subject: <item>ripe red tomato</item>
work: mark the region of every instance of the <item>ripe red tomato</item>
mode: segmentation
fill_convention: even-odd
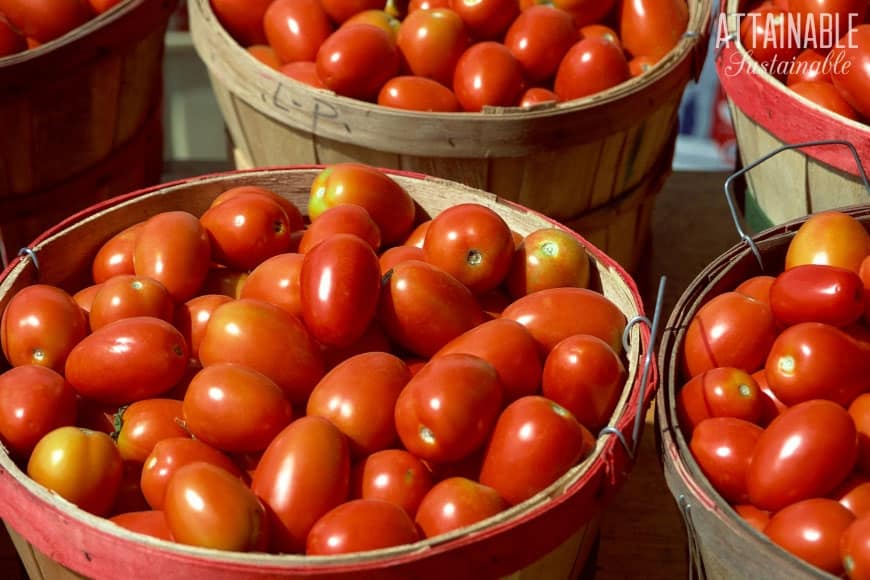
[[[750,278],[744,281],[737,286],[734,291],[770,305],[770,289],[777,277],[766,275],[758,275]]]
[[[74,293],[72,296],[74,300],[81,308],[85,312],[87,319],[89,316],[90,310],[95,296],[102,286],[102,284],[92,284],[81,289]]]
[[[302,404],[325,372],[322,353],[309,334],[303,323],[297,318],[276,306],[253,299],[240,299],[219,306],[212,314],[201,342],[199,352],[203,366],[224,362],[234,362],[251,368],[269,377],[281,388],[292,403]]]
[[[741,504],[749,501],[747,486],[747,474],[752,456],[763,429],[757,425],[744,420],[731,417],[714,417],[699,421],[691,435],[690,446],[692,454],[702,471],[716,491],[729,503]]]
[[[33,449],[27,464],[27,473],[30,478],[84,510],[99,516],[107,515],[117,496],[123,473],[123,462],[114,441],[106,433],[70,426],[64,426],[51,431],[41,438]]]
[[[856,580],[867,578],[870,574],[870,514],[855,519],[842,534],[839,545],[840,555],[844,570],[848,577]]]
[[[310,556],[325,556],[361,552],[412,543],[420,539],[419,533],[410,516],[400,507],[393,503],[377,499],[354,499],[339,505],[322,516],[311,529],[307,537],[305,553]]]
[[[460,110],[459,103],[451,89],[430,78],[419,76],[405,75],[407,76],[396,76],[385,83],[378,94],[377,103],[382,106],[408,110],[435,112],[455,112]]]
[[[397,36],[397,44],[402,56],[403,68],[415,75],[430,78],[448,87],[453,87],[454,73],[458,60],[471,43],[461,17],[456,12],[446,7],[411,11],[401,24]]]
[[[683,351],[683,364],[687,375],[691,377],[710,369],[725,366],[738,368],[751,373],[762,367],[777,335],[776,323],[769,305],[738,292],[726,292],[718,295],[701,307],[693,317],[686,332]]]
[[[329,420],[322,417],[303,417],[293,422],[278,434],[262,455],[252,478],[251,489],[267,506],[272,551],[292,553],[303,551],[308,533],[319,518],[346,500],[348,495],[350,463],[347,439]]]
[[[199,347],[212,314],[218,307],[234,299],[223,294],[204,294],[195,297],[176,307],[174,317],[174,325],[182,334],[188,346],[190,358],[198,359],[199,353]]]
[[[364,240],[352,234],[335,234],[325,239],[306,253],[300,271],[300,296],[303,320],[312,337],[322,344],[331,347],[347,347],[359,339],[374,319],[380,294],[381,278],[378,258],[371,246]]]
[[[263,15],[263,25],[266,38],[283,63],[299,61],[314,61],[320,47],[333,31],[334,27],[319,0],[273,0]]]
[[[342,362],[354,356],[370,352],[382,352],[387,353],[392,351],[393,347],[385,333],[377,322],[373,322],[364,332],[358,340],[346,347],[339,348],[331,347],[323,347],[325,364],[327,369],[332,369]]]
[[[508,504],[514,505],[530,498],[556,481],[572,467],[591,453],[595,445],[595,437],[573,417],[571,413],[559,405],[543,397],[529,396],[516,400],[503,410],[497,421],[486,449],[479,479],[480,483],[494,488]]]
[[[119,411],[116,421],[116,444],[123,460],[143,464],[155,446],[161,440],[172,437],[190,437],[190,433],[185,429],[182,402],[175,399],[153,398],[135,402]]]
[[[419,458],[438,463],[457,461],[466,457],[482,446],[496,421],[502,406],[503,392],[496,370],[491,364],[476,356],[463,353],[452,353],[434,358],[411,378],[399,395],[395,405],[395,423],[397,432],[404,447]]]
[[[762,391],[752,376],[741,369],[730,367],[718,367],[703,372],[691,378],[679,391],[677,397],[677,410],[681,427],[690,434],[698,423],[710,417],[732,417],[759,424],[763,415],[765,402]]]
[[[144,316],[118,320],[100,328],[80,341],[70,353],[65,365],[65,377],[80,395],[105,404],[123,404],[154,397],[166,392],[178,383],[187,368],[189,352],[182,334],[170,323],[157,318]]]
[[[479,112],[486,106],[498,106],[505,107],[516,106],[525,88],[522,67],[506,46],[497,41],[484,41],[473,44],[464,51],[456,63],[452,84],[453,91],[464,111]]]
[[[628,63],[622,50],[611,43],[600,38],[585,38],[575,43],[562,58],[557,71],[554,83],[554,90],[561,101],[569,101],[598,93],[622,83],[630,78]]]
[[[206,278],[197,294],[221,294],[233,298],[238,298],[242,289],[247,280],[249,274],[245,271],[233,269],[220,265],[215,265],[209,268]]]
[[[397,47],[391,36],[380,27],[363,23],[343,26],[331,34],[323,43],[318,51],[315,59],[318,74],[327,88],[340,95],[363,100],[375,100],[382,86],[399,72],[400,60]]]
[[[540,389],[543,366],[535,340],[527,329],[517,321],[503,318],[495,318],[465,332],[442,347],[432,358],[454,353],[463,353],[477,356],[491,364],[497,372],[503,389],[503,404],[505,405],[523,396],[538,394]]]
[[[24,36],[17,31],[4,19],[0,19],[0,58],[21,52],[28,49]]]
[[[770,519],[770,512],[766,510],[761,510],[750,504],[739,504],[733,506],[733,508],[741,518],[742,518],[751,526],[760,532],[763,533],[766,526]]]
[[[402,244],[406,245],[418,247],[422,249],[425,238],[425,235],[431,223],[432,219],[427,219],[415,227]]]
[[[412,377],[406,365],[400,358],[385,352],[366,352],[349,358],[339,364],[324,376],[313,390],[307,404],[306,414],[310,416],[320,416],[330,420],[348,438],[352,454],[359,456],[367,455],[391,446],[396,441],[396,428],[393,417],[393,411],[399,394]]]
[[[214,198],[209,207],[214,207],[222,203],[235,197],[247,194],[257,194],[268,197],[280,205],[287,215],[291,231],[295,232],[304,228],[305,226],[304,218],[299,208],[295,203],[272,190],[264,187],[251,185],[243,185],[241,186],[236,186],[224,191]]]
[[[318,75],[315,61],[294,61],[294,62],[283,64],[279,69],[280,72],[290,78],[316,88],[327,89],[322,80]]]
[[[840,538],[856,517],[836,500],[824,498],[814,498],[794,503],[773,514],[764,531],[772,541],[803,560],[834,575],[843,573],[843,563],[840,557]]]
[[[257,299],[281,308],[294,316],[301,317],[302,313],[302,307],[300,295],[299,278],[304,255],[297,253],[284,253],[266,259],[250,272],[240,293],[240,298]]]
[[[742,19],[740,29],[740,36],[741,42],[753,59],[763,65],[766,71],[782,80],[785,76],[786,71],[782,71],[780,63],[786,63],[794,59],[800,50],[799,46],[791,40],[789,33],[790,19],[789,12],[772,6],[767,6],[749,11]]]
[[[298,252],[304,254],[330,236],[341,233],[355,235],[364,240],[376,251],[381,247],[382,237],[380,229],[366,209],[359,205],[347,203],[334,206],[327,209],[320,214],[305,231],[299,244]]]
[[[516,300],[502,312],[502,317],[515,320],[526,326],[538,343],[540,352],[545,356],[563,339],[576,334],[590,334],[603,340],[618,353],[622,352],[621,340],[626,321],[625,316],[613,302],[598,292],[583,288],[553,288],[538,291]]]
[[[138,316],[150,316],[172,322],[175,305],[167,289],[158,281],[148,277],[125,274],[112,277],[101,284],[99,289],[95,294],[89,310],[89,324],[92,331],[116,320]]]
[[[590,279],[590,261],[584,247],[574,235],[557,228],[544,228],[532,232],[525,237],[515,251],[512,264],[506,281],[511,297],[518,298],[539,290],[561,287],[587,287]]]
[[[516,0],[450,0],[449,7],[460,16],[466,29],[475,40],[498,40],[502,38],[506,30],[520,13],[519,5]]]
[[[340,24],[345,22],[355,15],[370,10],[376,10],[384,8],[384,0],[320,0],[323,8],[329,17],[335,22]]]
[[[416,522],[427,538],[438,536],[473,524],[493,516],[506,509],[508,505],[495,489],[464,477],[451,477],[438,482],[423,498],[416,515]]]
[[[354,466],[351,479],[351,498],[378,499],[391,502],[401,507],[413,518],[423,498],[431,488],[433,484],[431,471],[416,457],[407,451],[398,449],[384,449],[367,456]]]
[[[25,37],[33,38],[40,43],[45,43],[64,35],[81,25],[93,17],[93,13],[87,3],[76,0],[0,0],[0,11],[13,26],[22,31]]]
[[[148,219],[137,232],[134,248],[134,274],[152,278],[164,285],[176,303],[184,302],[195,295],[205,280],[210,264],[211,249],[207,232],[196,216],[184,211],[170,211],[157,214]]]
[[[148,504],[155,510],[162,510],[164,506],[164,499],[167,484],[179,468],[192,463],[206,462],[216,466],[239,478],[242,478],[242,471],[229,457],[222,452],[199,440],[188,437],[170,437],[157,442],[142,466],[140,485],[143,494]]]
[[[377,318],[389,337],[399,345],[413,353],[426,358],[430,357],[451,340],[485,321],[483,311],[468,288],[446,272],[428,263],[414,260],[397,263],[382,290]]]
[[[532,83],[546,80],[554,76],[563,57],[579,38],[571,16],[568,12],[547,4],[541,4],[529,7],[516,17],[505,34],[504,43],[522,66],[526,79]]]
[[[778,322],[788,326],[803,322],[816,322],[839,326],[846,326],[858,320],[864,312],[864,285],[858,274],[851,270],[833,266],[817,264],[804,264],[792,268],[778,275],[770,290],[770,302],[773,313]]]
[[[251,551],[262,550],[267,544],[267,518],[264,506],[253,492],[236,476],[221,468],[206,462],[193,462],[178,469],[169,480],[166,487],[163,511],[174,540],[179,543],[215,549],[233,551]]]
[[[143,510],[145,511],[126,512],[114,515],[108,520],[129,531],[168,541],[174,541],[173,537],[164,512],[156,510]]]
[[[520,100],[519,107],[530,107],[544,103],[554,103],[559,101],[558,96],[552,91],[542,87],[531,87],[524,92]]]
[[[227,31],[240,45],[245,46],[267,43],[263,22],[263,18],[272,0],[210,0],[211,6],[220,23]]]
[[[821,107],[851,120],[859,120],[859,115],[841,95],[831,83],[814,81],[815,82],[798,82],[789,86],[794,92]]]
[[[794,19],[800,19],[800,25],[797,30],[802,33],[801,39],[804,45],[818,49],[824,52],[831,48],[836,38],[831,39],[831,34],[837,37],[844,35],[851,29],[863,23],[867,12],[867,3],[862,0],[789,0],[788,9]]]
[[[394,42],[396,41],[398,30],[401,22],[397,17],[386,10],[384,3],[378,0],[376,8],[358,11],[349,18],[343,21],[341,25],[347,25],[359,23],[365,23],[374,25],[383,29],[390,35]]]
[[[379,257],[379,264],[382,276],[385,275],[399,263],[410,260],[425,261],[425,256],[421,247],[401,245],[386,249]]]
[[[596,336],[577,334],[566,338],[559,342],[548,355],[544,364],[541,383],[543,396],[567,409],[586,428],[596,433],[609,422],[624,388],[627,373],[619,355],[606,343]]]
[[[811,48],[806,48],[800,52],[791,64],[786,82],[788,87],[801,82],[832,82],[831,77],[831,69],[830,65],[826,65],[826,60],[824,55],[820,52]]]
[[[635,57],[629,60],[629,71],[632,78],[638,77],[647,72],[656,65],[656,61],[650,57],[642,56],[638,57]]]
[[[786,410],[765,429],[756,445],[747,474],[747,487],[751,503],[762,509],[777,510],[797,501],[825,495],[842,483],[855,464],[857,453],[856,425],[842,406],[827,400],[813,400],[798,404]]]
[[[856,474],[854,473],[829,495],[831,498],[835,499],[852,512],[855,517],[860,517],[864,514],[870,512],[870,479],[866,475]]]
[[[590,24],[579,28],[579,32],[580,38],[596,37],[612,43],[617,47],[622,48],[622,44],[616,31],[609,26],[602,24]]]
[[[658,61],[677,45],[687,29],[689,21],[689,13],[688,4],[683,0],[622,0],[619,16],[619,29],[624,49],[633,56],[648,56]]]
[[[134,268],[133,259],[136,235],[141,228],[144,222],[139,222],[122,230],[101,245],[92,263],[92,273],[93,281],[98,284],[116,275],[123,274],[134,274]]]
[[[862,393],[852,401],[848,408],[848,411],[856,426],[858,439],[858,451],[857,468],[864,473],[870,474],[870,393]]]
[[[616,4],[616,0],[552,0],[553,5],[564,10],[569,12],[573,17],[575,26],[578,30],[584,26],[604,21],[612,10]],[[521,5],[528,0],[521,0]]]
[[[811,215],[800,227],[789,244],[785,260],[785,270],[803,264],[824,264],[841,267],[858,272],[862,261],[870,254],[870,235],[860,222],[850,215],[835,211],[828,211]]]
[[[76,422],[77,406],[75,392],[62,375],[51,369],[36,365],[22,365],[3,372],[0,376],[0,441],[14,456],[27,457],[41,438],[49,432],[59,427],[72,425]]]
[[[84,312],[67,292],[57,287],[43,284],[35,284],[22,288],[11,297],[0,319],[0,344],[7,361],[13,366],[32,364],[46,367],[62,373],[69,353],[88,334],[88,322]]]
[[[276,71],[280,71],[282,67],[282,63],[272,47],[266,44],[255,44],[247,47],[246,51],[257,60],[263,64]]]
[[[868,95],[870,84],[870,24],[861,24],[850,31],[837,44],[829,55],[830,62],[834,63],[831,70],[831,79],[835,87],[846,101],[865,118],[870,118],[870,99]]]

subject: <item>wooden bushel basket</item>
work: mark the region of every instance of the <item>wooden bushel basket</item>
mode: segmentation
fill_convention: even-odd
[[[12,254],[57,221],[97,202],[158,181],[162,162],[162,119],[161,115],[164,38],[167,24],[178,0],[126,0],[66,35],[37,48],[0,59],[0,207],[0,233],[6,253]]]
[[[105,520],[80,510],[29,479],[4,451],[0,449],[0,513],[33,577],[40,578],[42,569],[52,570],[49,577],[72,578],[78,573],[93,578],[212,580],[248,578],[305,577],[344,579],[450,579],[494,578],[563,580],[576,579],[594,544],[599,516],[630,472],[634,461],[614,434],[601,434],[592,455],[538,495],[488,520],[440,537],[409,545],[354,555],[327,557],[232,553],[189,547],[131,533]],[[128,225],[161,211],[183,209],[199,215],[219,193],[236,185],[251,184],[269,187],[304,207],[318,166],[227,173],[181,181],[136,192],[104,202],[70,218],[43,234],[32,246],[33,256],[17,257],[0,276],[0,312],[17,290],[38,281],[73,289],[86,281],[94,254],[105,240]],[[457,202],[477,202],[493,208],[519,233],[526,234],[541,227],[562,227],[541,215],[466,186],[407,172],[390,172],[431,216]],[[627,381],[609,425],[624,434],[632,446],[632,429],[637,419],[642,420],[656,388],[655,360],[646,352],[650,345],[650,330],[643,324],[628,325]],[[634,281],[614,261],[582,239],[591,256],[594,284],[622,310],[629,321],[644,313]],[[652,363],[644,374],[642,358]]]
[[[742,0],[723,0],[723,8],[726,19],[727,38],[716,37],[721,49],[716,59],[717,72],[728,101],[741,159],[748,163],[783,145],[799,142],[838,139],[849,141],[855,145],[865,168],[870,169],[870,126],[834,114],[793,92],[766,71],[752,59],[739,40],[737,13],[746,11],[749,2]],[[866,196],[854,160],[847,150],[841,147],[829,146],[784,153],[747,176],[747,218],[763,228],[827,209],[864,203]]]
[[[392,109],[311,88],[263,65],[239,46],[219,24],[208,0],[189,0],[192,42],[208,69],[217,100],[238,155],[255,167],[313,163],[325,164],[353,160],[377,166],[414,171],[448,179],[491,192],[545,214],[576,230],[632,272],[636,267],[647,238],[654,199],[671,170],[680,100],[686,84],[699,75],[705,57],[711,0],[688,0],[690,20],[687,34],[663,60],[647,74],[597,95],[567,103],[543,105],[533,109],[495,108],[479,113],[421,113]]]

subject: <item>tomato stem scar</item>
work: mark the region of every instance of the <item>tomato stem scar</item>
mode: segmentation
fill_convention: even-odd
[[[796,362],[793,356],[787,355],[779,358],[777,362],[777,367],[782,373],[790,375],[794,373],[796,366]]]

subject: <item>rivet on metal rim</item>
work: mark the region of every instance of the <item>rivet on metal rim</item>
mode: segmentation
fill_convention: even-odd
[[[724,189],[730,213],[736,229],[741,239],[748,244],[760,267],[764,271],[763,259],[757,245],[750,235],[746,232],[741,222],[732,186],[733,182],[739,177],[782,152],[799,148],[832,145],[841,145],[849,148],[856,163],[859,175],[865,188],[870,196],[870,183],[857,150],[852,143],[844,140],[818,140],[785,145],[771,151],[760,158],[733,173],[725,180]]]
[[[644,355],[640,381],[640,391],[637,402],[636,413],[630,445],[621,430],[613,426],[607,426],[599,431],[599,437],[609,434],[616,436],[631,459],[635,458],[642,427],[645,421],[644,414],[644,405],[655,348],[654,347],[657,338],[664,298],[664,292],[666,285],[666,276],[660,278],[652,322],[646,316],[636,316],[628,321],[622,335],[623,348],[627,353],[630,349],[630,332],[634,326],[641,323],[646,324],[650,327],[650,334],[649,345]]]
[[[32,262],[34,267],[36,271],[36,276],[38,280],[40,276],[40,266],[39,261],[36,254],[33,249],[28,247],[24,247],[19,250],[18,255],[20,257],[29,257]]]

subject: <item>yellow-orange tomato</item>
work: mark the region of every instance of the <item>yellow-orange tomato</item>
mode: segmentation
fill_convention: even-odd
[[[870,233],[853,217],[841,212],[829,211],[812,215],[802,224],[788,246],[785,263],[786,269],[803,264],[824,264],[842,267],[858,273],[862,262],[870,253]]]

